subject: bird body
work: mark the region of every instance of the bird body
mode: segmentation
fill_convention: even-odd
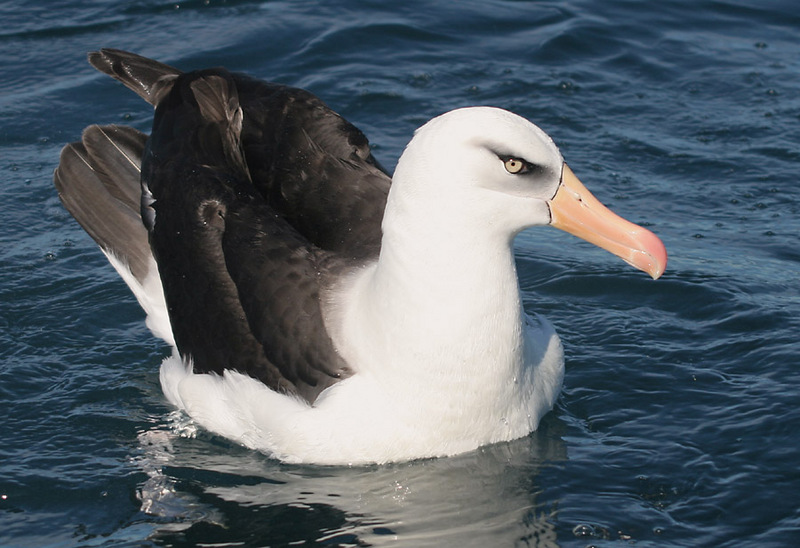
[[[667,262],[662,243],[651,233],[615,216],[592,197],[567,167],[552,140],[539,127],[505,110],[489,107],[462,108],[437,116],[418,130],[400,158],[391,180],[374,158],[364,135],[309,93],[216,69],[188,73],[126,52],[106,50],[89,56],[94,66],[120,80],[156,107],[152,134],[147,137],[127,128],[90,126],[82,141],[66,147],[54,180],[65,205],[96,240],[145,308],[151,328],[175,347],[161,367],[161,385],[168,399],[210,430],[286,461],[342,465],[451,455],[530,434],[557,399],[564,373],[563,349],[548,321],[523,310],[512,247],[515,234],[531,226],[555,224],[606,248],[657,278]]]

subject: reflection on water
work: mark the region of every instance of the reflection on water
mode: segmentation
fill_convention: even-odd
[[[467,546],[557,546],[554,522],[555,508],[538,504],[536,478],[542,466],[566,460],[566,446],[555,431],[563,427],[556,417],[548,416],[534,435],[511,443],[500,444],[458,457],[381,466],[357,467],[320,467],[285,465],[253,452],[230,447],[227,451],[209,450],[209,445],[229,442],[216,438],[197,437],[192,422],[175,412],[170,423],[140,433],[140,453],[133,459],[149,478],[138,488],[142,511],[162,522],[150,538],[158,544],[175,545],[221,542],[232,543],[253,541],[286,544],[307,540],[336,545]]]

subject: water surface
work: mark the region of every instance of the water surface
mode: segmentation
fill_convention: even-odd
[[[364,546],[790,546],[800,530],[799,327],[800,13],[792,1],[437,2],[139,1],[32,1],[23,6],[0,4],[0,192],[4,213],[0,239],[0,403],[0,544],[9,546],[290,545]],[[168,350],[148,334],[138,305],[93,243],[61,207],[51,182],[60,149],[91,123],[125,123],[147,132],[152,112],[139,98],[87,65],[85,52],[102,47],[125,48],[185,69],[222,65],[267,79],[308,88],[367,133],[381,162],[391,169],[414,129],[440,112],[467,105],[488,104],[508,108],[536,122],[555,139],[574,172],[611,208],[661,235],[670,253],[669,269],[656,283],[606,253],[551,229],[530,230],[516,240],[520,278],[527,309],[545,314],[556,325],[567,351],[566,385],[555,409],[531,437],[454,458],[363,468],[287,466],[197,429],[168,405],[158,389],[158,365]]]

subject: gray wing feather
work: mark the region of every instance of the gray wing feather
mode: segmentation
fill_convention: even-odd
[[[147,233],[142,223],[140,213],[140,163],[146,136],[134,129],[120,126],[90,126],[84,132],[82,141],[69,144],[62,151],[59,165],[54,174],[54,182],[63,205],[86,231],[105,251],[114,255],[128,265],[136,279],[141,282],[148,273],[151,256]]]

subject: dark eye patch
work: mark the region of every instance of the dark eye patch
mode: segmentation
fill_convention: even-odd
[[[497,154],[498,158],[503,161],[507,171],[513,174],[530,174],[536,176],[542,175],[548,171],[547,167],[527,161],[523,158],[511,155]]]

